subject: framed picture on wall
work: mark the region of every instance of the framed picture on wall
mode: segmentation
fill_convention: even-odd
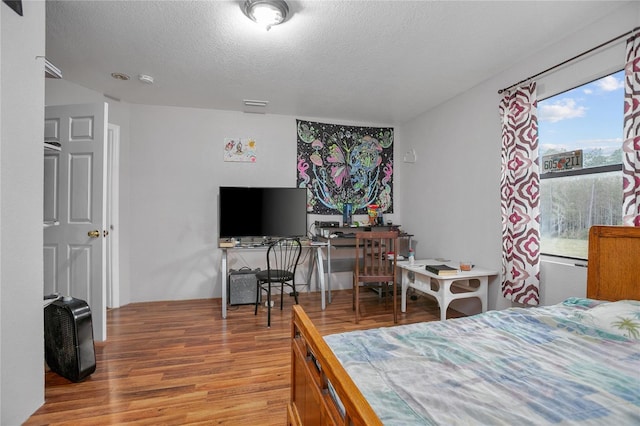
[[[6,4],[22,17],[23,13],[22,0],[4,0],[2,1]]]
[[[254,138],[225,138],[224,145],[224,162],[248,162],[255,163],[257,160],[257,149],[256,151],[257,144]]]

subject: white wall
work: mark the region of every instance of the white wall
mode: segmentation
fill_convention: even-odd
[[[0,425],[19,425],[44,402],[44,389],[43,306],[42,302],[43,282],[42,221],[43,179],[44,59],[45,43],[45,2],[23,2],[24,17],[20,17],[4,4],[0,4],[0,86],[1,90],[0,115],[0,294]]]
[[[137,301],[221,297],[221,278],[219,272],[221,252],[217,247],[217,198],[219,186],[296,186],[296,117],[186,108],[131,105],[131,284],[131,301]],[[224,139],[230,137],[253,137],[257,143],[257,163],[223,162]],[[230,256],[229,267],[236,269],[246,265],[264,267],[264,252],[260,255],[238,254]],[[359,125],[376,125],[369,123],[348,123]]]
[[[2,420],[1,417],[3,401],[2,392],[3,385],[2,376],[3,366],[2,359],[3,361],[2,353],[3,343],[0,337],[0,421]],[[2,275],[2,231],[2,215],[0,214],[0,305],[1,307],[3,282]],[[2,36],[1,25],[0,27],[0,99],[2,99],[2,67]],[[2,163],[2,123],[3,113],[2,115],[3,107],[2,102],[0,102],[0,166]],[[2,211],[2,187],[0,184],[0,212]],[[0,7],[0,26],[2,21],[3,9]],[[0,316],[0,331],[1,333],[3,323],[1,313]]]
[[[559,303],[570,297],[586,297],[586,284],[587,274],[586,261],[571,261],[564,259],[550,258],[544,255],[541,264],[540,305],[549,305]]]
[[[396,162],[396,169],[405,181],[402,192],[405,225],[414,232],[419,243],[417,257],[446,257],[454,259],[467,258],[480,265],[499,270],[501,265],[500,177],[500,125],[498,111],[499,96],[497,91],[554,65],[638,26],[640,22],[640,4],[634,3],[613,11],[611,15],[553,46],[543,49],[517,65],[467,92],[409,122],[403,128],[404,136],[396,149],[399,154],[413,148],[417,151],[418,159],[415,164]],[[618,46],[592,56],[589,61],[574,65],[561,72],[554,73],[541,80],[539,98],[574,86],[622,67],[625,51]],[[559,301],[566,297],[585,295],[586,277],[585,268],[568,265],[561,266],[544,262],[541,271],[542,287],[541,302],[545,304]],[[501,296],[499,276],[490,282],[489,309],[509,307],[511,303]],[[555,274],[559,267],[563,273]]]
[[[132,209],[131,260],[132,301],[163,300],[212,297],[221,295],[219,273],[220,253],[217,247],[217,194],[219,185],[260,186],[295,186],[295,122],[288,116],[257,115],[199,109],[132,105],[131,186]],[[254,137],[257,142],[258,161],[254,163],[223,163],[224,137]]]
[[[2,256],[2,215],[0,214],[0,304],[1,306],[2,294],[2,264],[1,260]],[[3,346],[2,341],[0,337],[0,414],[2,411],[3,396],[2,390],[3,386],[2,385],[2,350]],[[1,47],[2,39],[2,32],[0,26],[0,99],[2,99],[2,77],[1,73],[2,67],[2,51]],[[2,162],[2,136],[2,104],[0,101],[0,165]],[[2,211],[2,205],[3,205],[1,196],[2,192],[2,187],[0,184],[0,212]],[[0,313],[0,332],[2,329],[2,316]],[[2,13],[3,9],[0,8],[0,25],[2,20]],[[1,413],[0,415],[0,422],[1,420]]]

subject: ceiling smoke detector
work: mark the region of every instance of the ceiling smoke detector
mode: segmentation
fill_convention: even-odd
[[[146,84],[153,84],[154,80],[155,79],[151,76],[143,74],[140,74],[138,77],[139,81]]]
[[[248,18],[265,27],[267,31],[274,25],[282,24],[287,19],[289,12],[288,4],[283,0],[246,0],[241,7],[243,12]]]

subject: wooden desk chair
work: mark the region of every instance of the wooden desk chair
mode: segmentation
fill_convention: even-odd
[[[280,284],[281,300],[280,309],[283,310],[284,286],[286,285],[292,288],[296,304],[298,304],[298,294],[295,287],[295,276],[296,270],[301,253],[301,244],[299,238],[281,238],[271,243],[267,251],[267,270],[261,271],[256,274],[257,282],[257,289],[255,310],[254,314],[257,315],[258,307],[260,303],[260,295],[261,291],[266,291],[267,295],[268,323],[268,327],[270,327],[271,302],[271,290],[272,284]]]
[[[385,231],[381,232],[358,232],[355,236],[355,266],[353,276],[353,308],[355,312],[355,323],[359,323],[360,311],[360,286],[377,286],[385,293],[385,308],[389,291],[389,283],[392,282],[394,323],[397,323],[397,290],[395,285],[396,281],[396,258],[398,246],[398,231]],[[392,257],[388,258],[387,253],[395,253]]]

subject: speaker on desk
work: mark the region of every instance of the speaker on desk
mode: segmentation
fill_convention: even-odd
[[[229,305],[237,305],[256,304],[257,286],[256,274],[261,270],[258,268],[253,270],[249,268],[245,267],[238,270],[230,269],[228,276],[228,285]],[[257,302],[261,302],[261,294],[260,298]]]

